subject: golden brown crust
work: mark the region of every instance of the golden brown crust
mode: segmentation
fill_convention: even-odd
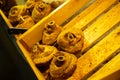
[[[40,1],[38,2],[36,2],[35,6],[32,12],[32,17],[35,22],[37,22],[43,18],[44,17],[48,15],[51,11],[52,10],[50,5]]]
[[[35,23],[32,18],[28,15],[24,15],[26,16],[21,17],[23,16],[20,17],[19,24],[15,27],[20,28],[25,28],[29,29],[30,28],[34,25],[35,25]]]
[[[18,6],[14,6],[10,9],[9,13],[8,18],[11,23],[16,23],[14,22],[19,21],[20,17],[24,15],[26,15],[26,6],[22,5],[16,5]]]
[[[41,64],[45,64],[50,61],[53,57],[53,56],[57,51],[57,50],[54,46],[50,46],[37,44],[33,47],[33,52],[31,53],[31,57],[33,61],[36,65]]]
[[[50,74],[53,79],[57,80],[60,79],[58,80],[66,79],[71,76],[74,71],[76,67],[76,63],[77,59],[73,54],[66,53],[68,52],[59,51],[56,55],[55,53],[55,56],[54,56],[52,61],[50,65],[50,69],[48,70],[50,70]]]
[[[35,5],[35,0],[27,0],[25,6],[26,4],[27,11],[28,9],[31,15],[33,9]]]
[[[56,8],[62,4],[64,2],[58,1],[53,1],[49,4],[54,8]]]
[[[61,33],[58,37],[57,39],[57,43],[61,49],[67,52],[74,53],[75,53],[81,50],[83,46],[83,41],[84,43],[83,39],[84,40],[83,34],[81,30],[76,28],[71,28],[62,32]]]
[[[58,25],[54,22],[56,21],[50,21],[47,25],[46,23],[43,33],[42,44],[49,45],[50,45],[54,44],[58,36],[62,30],[62,28]]]

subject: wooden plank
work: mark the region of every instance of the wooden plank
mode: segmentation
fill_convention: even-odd
[[[113,73],[107,76],[100,80],[120,80],[120,70],[118,70]]]
[[[69,28],[75,25],[75,26],[79,26],[80,28],[84,28],[86,25],[92,21],[97,17],[104,12],[110,8],[108,7],[110,7],[117,2],[119,1],[117,0],[111,0],[113,1],[109,0],[96,0],[94,3],[81,13],[78,15],[72,20],[67,24],[63,27],[66,29]]]
[[[71,78],[67,79],[70,80],[80,80],[84,78],[88,77],[88,75],[89,75],[97,68],[102,64],[100,63],[102,63],[114,54],[114,52],[120,49],[120,40],[119,42],[120,38],[120,26],[112,32],[102,40],[93,47],[82,56],[78,59],[77,66],[77,67],[74,73]]]
[[[33,27],[23,34],[20,38],[22,42],[20,43],[24,42],[22,43],[26,43],[27,46],[30,47],[32,46],[37,42],[41,40],[43,28],[46,23],[52,20],[53,20],[59,25],[72,15],[81,8],[87,3],[91,0],[83,0],[85,1],[81,0],[69,0],[67,1],[62,5],[52,12],[47,16],[40,21]],[[74,9],[73,7],[74,5]]]
[[[114,58],[104,65],[102,68],[100,68],[100,70],[99,70],[95,73],[90,78],[88,78],[88,80],[101,80],[101,79],[103,80],[103,79],[105,80],[118,80],[118,78],[120,79],[120,71],[119,70],[120,70],[120,53],[117,55]],[[117,76],[116,77],[113,77],[113,74],[116,73]],[[119,71],[119,72],[116,73],[116,71]],[[108,76],[107,78],[104,77]],[[112,74],[112,75],[111,74]],[[110,75],[110,76],[109,76]],[[118,75],[119,75],[119,76]],[[110,77],[110,78],[109,78]],[[105,78],[105,79],[104,79]]]
[[[102,36],[112,28],[118,23],[119,23],[120,19],[119,12],[120,14],[120,3],[118,4],[110,10],[108,12],[102,16],[96,21],[86,29],[84,31],[84,38],[85,36],[83,51],[87,48],[88,48],[93,44],[99,40],[100,37],[101,39],[101,35]],[[73,26],[76,27],[80,27],[78,26]]]

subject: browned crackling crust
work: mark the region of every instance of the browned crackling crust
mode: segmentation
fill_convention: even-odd
[[[22,5],[16,5],[18,6],[14,6],[10,9],[9,13],[8,18],[11,23],[15,23],[15,22],[19,21],[20,17],[27,14],[26,11],[26,6]]]
[[[50,46],[37,44],[35,46],[34,44],[33,51],[31,54],[31,57],[33,61],[36,65],[45,64],[50,61],[53,57],[53,56],[57,51],[57,50],[54,46]]]
[[[71,28],[67,30],[61,32],[57,39],[57,43],[61,49],[67,52],[71,53],[75,53],[79,51],[81,51],[81,50],[83,46],[84,41],[84,37],[82,32],[83,31],[77,28],[73,27],[74,28]]]
[[[50,69],[49,69],[51,77],[56,80],[61,80],[66,79],[71,76],[74,71],[76,67],[76,65],[77,57],[75,55],[67,53],[67,52],[60,51],[58,52],[57,52],[53,58],[53,59],[50,65]]]
[[[56,21],[52,21],[48,22],[45,26],[45,27],[43,31],[42,44],[49,45],[50,45],[54,44],[58,36],[62,30],[62,28],[58,25],[54,22]]]
[[[19,24],[15,27],[20,28],[25,28],[29,29],[30,28],[34,25],[35,25],[35,23],[32,18],[28,15],[24,15],[26,16],[21,16],[19,22]]]
[[[50,5],[45,3],[41,1],[37,2],[36,1],[34,8],[32,12],[32,17],[35,22],[37,22],[43,18],[44,17],[48,15],[52,10],[51,6]]]

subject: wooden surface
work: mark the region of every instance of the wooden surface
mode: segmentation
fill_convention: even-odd
[[[83,50],[84,50],[88,47],[96,42],[103,36],[104,36],[104,34],[108,32],[110,29],[115,27],[115,25],[119,23],[120,19],[119,12],[120,14],[120,4],[118,4],[115,6],[102,16],[91,25],[86,29],[85,28],[84,33],[85,39],[84,44],[85,42],[84,46]],[[77,27],[79,26],[74,26]]]
[[[64,26],[64,28],[69,28],[73,26],[79,27],[79,28],[83,29],[87,26],[86,25],[93,21],[95,20],[93,19],[95,19],[100,15],[107,10],[113,5],[119,1],[116,0],[96,0],[94,3],[81,13],[74,18],[74,19]]]
[[[119,63],[120,63],[120,53],[118,53],[119,54],[114,57],[112,60],[109,61],[107,64],[105,64],[102,68],[100,68],[100,70],[97,71],[95,74],[92,75],[90,78],[88,78],[88,80],[101,80],[102,79],[102,80],[119,80],[120,79],[120,64]],[[115,75],[114,74],[115,73]],[[115,76],[116,75],[116,76]],[[107,78],[106,78],[107,77]]]

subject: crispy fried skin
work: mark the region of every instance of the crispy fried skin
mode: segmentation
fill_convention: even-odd
[[[76,65],[77,57],[75,55],[67,53],[68,52],[58,51],[53,58],[53,59],[50,65],[50,69],[48,70],[50,70],[50,74],[53,79],[57,80],[61,80],[66,79],[71,76],[74,71],[76,67]]]
[[[47,25],[46,23],[43,33],[42,44],[49,45],[50,45],[54,44],[58,36],[62,30],[62,28],[58,25],[54,22],[56,21],[50,21],[50,23],[49,21]]]
[[[74,53],[78,52],[79,50],[80,52],[83,46],[83,44],[84,40],[83,42],[84,38],[83,35],[82,30],[81,30],[77,28],[73,28],[75,27],[71,28],[60,33],[60,34],[57,39],[57,43],[61,49],[67,52]]]

